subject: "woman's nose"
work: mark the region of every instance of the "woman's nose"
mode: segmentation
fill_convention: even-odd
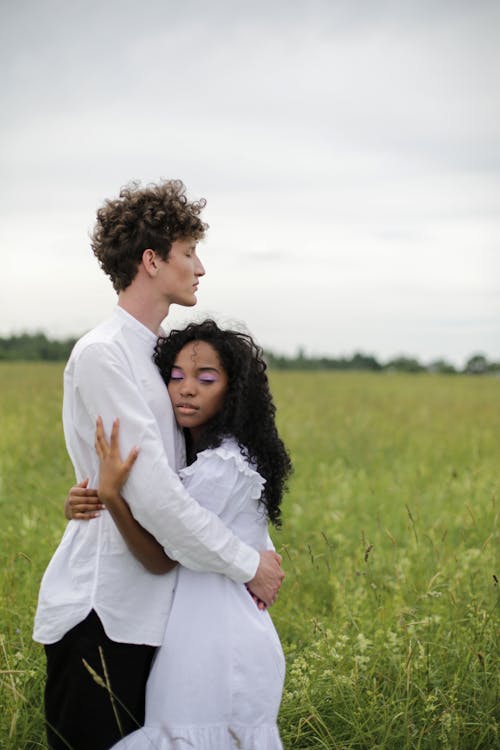
[[[197,389],[197,384],[196,379],[190,378],[184,378],[181,384],[180,389],[180,394],[186,396],[195,394]]]

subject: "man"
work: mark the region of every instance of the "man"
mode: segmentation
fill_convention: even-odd
[[[142,189],[136,183],[122,189],[119,198],[107,201],[97,214],[97,222],[92,238],[92,249],[118,294],[118,304],[110,318],[85,335],[75,346],[65,370],[63,421],[67,448],[82,488],[87,476],[91,487],[97,486],[98,462],[94,447],[95,421],[100,414],[108,428],[115,417],[120,416],[122,452],[125,456],[133,445],[140,445],[139,457],[122,492],[138,522],[158,539],[170,557],[193,569],[223,573],[236,582],[247,583],[253,594],[269,605],[274,601],[283,577],[279,555],[272,551],[257,552],[237,539],[218,519],[188,496],[175,473],[184,461],[182,439],[176,425],[164,383],[151,358],[162,320],[167,316],[171,304],[194,305],[200,277],[206,273],[195,250],[207,227],[199,218],[205,202],[188,202],[182,182],[169,181]],[[144,569],[131,554],[109,515],[104,513],[90,523],[71,521],[42,580],[33,638],[45,645],[47,657],[46,711],[49,745],[53,750],[70,747],[74,750],[103,750],[143,723],[145,685],[155,648],[161,643],[175,581],[174,575],[155,576]]]

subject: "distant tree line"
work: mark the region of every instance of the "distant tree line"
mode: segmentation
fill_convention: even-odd
[[[500,362],[489,361],[483,354],[475,354],[468,359],[463,369],[456,368],[444,359],[439,359],[425,365],[414,358],[401,356],[382,363],[373,356],[358,352],[349,357],[340,358],[307,356],[300,348],[296,356],[281,356],[266,350],[265,357],[270,368],[281,370],[302,370],[307,371],[330,370],[360,370],[378,372],[384,371],[394,372],[421,373],[425,372],[451,374],[493,374],[500,375]],[[77,339],[73,337],[62,340],[49,339],[44,333],[39,332],[32,334],[24,333],[0,339],[0,361],[66,361]]]
[[[17,335],[13,335],[8,338],[0,338],[0,360],[14,361],[18,360],[27,361],[36,361],[40,360],[49,361],[66,361],[77,339],[75,338],[70,338],[63,340],[56,340],[48,339],[45,334],[40,332],[32,334],[24,333]]]
[[[300,349],[298,354],[292,357],[284,356],[279,356],[268,351],[265,352],[265,358],[270,368],[282,370],[303,370],[307,371],[330,370],[359,370],[378,372],[434,373],[445,374],[473,374],[477,375],[490,374],[500,375],[500,362],[491,362],[482,354],[475,354],[468,359],[463,369],[458,368],[444,359],[438,359],[424,365],[415,358],[400,356],[383,363],[377,360],[374,356],[357,352],[353,356],[337,358],[323,356],[319,357],[307,356]]]

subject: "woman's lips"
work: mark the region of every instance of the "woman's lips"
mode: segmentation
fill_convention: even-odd
[[[199,410],[199,407],[195,406],[195,405],[187,403],[178,403],[180,404],[176,404],[176,410],[183,414],[190,415],[194,413]]]

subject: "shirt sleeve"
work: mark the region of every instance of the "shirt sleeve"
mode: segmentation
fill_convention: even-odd
[[[157,423],[146,400],[133,376],[123,355],[112,346],[94,343],[81,352],[75,377],[75,410],[73,418],[81,439],[94,450],[95,419],[98,415],[102,416],[105,428],[108,432],[115,417],[120,417],[120,448],[122,456],[126,456],[134,445],[139,446],[139,454],[129,478],[122,491],[136,520],[160,542],[170,556],[188,568],[221,573],[239,583],[247,582],[254,577],[260,560],[259,553],[236,537],[215,514],[199,505],[188,493],[167,461]]]

